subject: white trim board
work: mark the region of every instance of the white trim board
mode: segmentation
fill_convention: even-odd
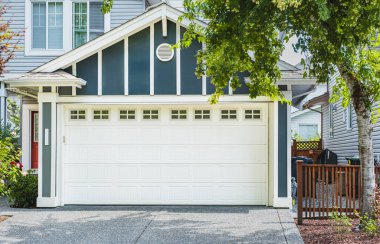
[[[31,129],[32,131],[31,124],[31,112],[34,111],[38,111],[38,104],[26,104],[22,106],[22,123],[21,127],[22,131],[21,130],[22,142],[22,161],[20,162],[23,162],[24,170],[28,170],[31,169]]]

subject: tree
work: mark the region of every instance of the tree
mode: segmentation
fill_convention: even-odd
[[[19,43],[20,39],[19,39],[23,34],[24,32],[14,31],[9,28],[12,22],[6,15],[8,7],[0,2],[0,78],[5,73],[6,65],[14,56],[16,51],[20,49]]]
[[[277,64],[284,47],[284,43],[292,36],[298,36],[298,42],[293,46],[295,50],[303,53],[308,56],[308,62],[302,60],[306,70],[305,76],[317,77],[318,82],[325,82],[338,70],[340,74],[335,86],[331,101],[336,101],[341,97],[343,106],[347,106],[351,101],[356,112],[359,136],[359,148],[362,177],[362,212],[373,216],[375,199],[375,186],[374,163],[372,141],[373,121],[375,117],[374,105],[380,100],[380,67],[379,53],[376,47],[380,44],[378,35],[380,24],[380,0],[227,0],[184,0],[185,13],[183,17],[189,19],[191,23],[179,45],[186,48],[195,38],[204,43],[206,48],[198,52],[198,63],[196,71],[198,76],[206,74],[217,88],[209,101],[214,104],[223,93],[223,89],[230,83],[233,90],[242,85],[237,75],[246,71],[250,72],[249,95],[252,99],[261,95],[285,101],[275,84],[282,76]],[[112,6],[112,0],[104,0],[103,11],[108,12]],[[196,23],[195,18],[206,19],[208,24],[207,28]]]
[[[308,62],[302,61],[306,69],[305,76],[317,77],[319,82],[325,82],[338,70],[340,75],[333,89],[332,102],[337,102],[341,97],[343,106],[347,106],[351,100],[356,113],[359,137],[358,141],[362,176],[362,214],[366,213],[373,216],[375,199],[375,185],[374,162],[372,142],[373,121],[375,104],[380,101],[380,64],[379,53],[376,47],[380,44],[378,35],[380,24],[380,0],[374,0],[231,0],[227,1],[211,0],[185,0],[184,5],[187,12],[184,17],[193,21],[181,44],[187,46],[198,34],[206,45],[206,50],[199,52],[197,74],[211,76],[211,81],[217,88],[211,102],[215,102],[223,93],[222,89],[226,86],[231,78],[232,89],[241,85],[237,74],[244,71],[250,71],[249,97],[254,98],[262,94],[277,99],[282,97],[275,85],[281,74],[277,64],[284,47],[284,42],[279,38],[280,30],[285,42],[292,36],[297,36],[298,40],[294,47],[295,51],[299,51],[308,55]],[[198,17],[208,20],[208,28],[203,28],[193,20]]]

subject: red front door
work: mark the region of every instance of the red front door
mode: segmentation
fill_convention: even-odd
[[[31,168],[33,169],[37,169],[38,167],[38,111],[32,111],[31,114]]]

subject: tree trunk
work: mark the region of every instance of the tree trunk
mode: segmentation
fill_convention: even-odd
[[[346,83],[351,95],[351,100],[357,116],[358,136],[358,147],[361,166],[361,183],[362,193],[360,201],[361,201],[361,213],[362,215],[366,213],[372,217],[374,216],[375,206],[375,175],[374,166],[373,143],[372,139],[373,127],[371,120],[371,104],[363,86],[352,74],[340,66],[339,70]]]

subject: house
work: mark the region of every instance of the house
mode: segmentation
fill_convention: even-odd
[[[292,137],[297,139],[306,140],[318,138],[321,138],[321,133],[322,115],[321,106],[317,105],[309,108],[303,108],[303,105],[312,99],[326,93],[326,84],[319,84],[311,90],[303,94],[301,94],[297,97],[303,98],[298,102],[294,102],[299,106],[295,107],[292,107],[291,114],[291,129]]]
[[[247,96],[246,78],[242,76],[243,86],[234,91],[230,88],[226,88],[226,94],[217,105],[209,105],[208,99],[215,89],[207,77],[197,78],[194,73],[197,51],[203,48],[203,44],[195,42],[187,49],[171,49],[170,45],[179,41],[189,23],[185,19],[180,23],[177,19],[184,13],[168,4],[161,3],[145,8],[146,1],[128,1],[116,0],[113,9],[109,15],[104,16],[104,22],[92,30],[91,17],[96,18],[91,10],[91,2],[73,2],[66,0],[60,3],[23,0],[19,4],[25,4],[25,52],[18,55],[9,67],[10,74],[2,83],[3,87],[23,96],[22,117],[22,138],[23,162],[33,168],[38,167],[39,187],[37,207],[54,207],[69,204],[186,204],[209,205],[262,205],[278,207],[290,207],[290,106],[262,96],[252,100]],[[283,75],[278,84],[281,91],[289,100],[314,88],[317,80],[303,78],[303,73],[296,67],[281,60],[279,65]],[[45,28],[46,10],[50,18],[64,25]],[[83,26],[76,21],[77,15],[87,18],[91,26]],[[123,6],[133,2],[138,7]],[[100,34],[102,25],[106,33]]]
[[[293,138],[299,139],[307,141],[307,140],[316,138],[320,138],[321,132],[321,115],[320,106],[315,106],[314,108],[301,110],[296,110],[291,113],[291,132]]]
[[[338,157],[338,163],[347,163],[347,158],[354,157],[358,157],[359,153],[358,148],[358,132],[356,116],[354,109],[351,104],[345,108],[342,105],[342,99],[335,103],[329,103],[329,94],[331,94],[339,73],[337,72],[334,76],[330,78],[327,84],[327,92],[306,102],[303,106],[307,108],[314,106],[321,106],[322,112],[322,128],[323,148],[328,149],[336,153]],[[373,138],[373,145],[375,160],[380,163],[380,122],[379,121],[374,125]]]

